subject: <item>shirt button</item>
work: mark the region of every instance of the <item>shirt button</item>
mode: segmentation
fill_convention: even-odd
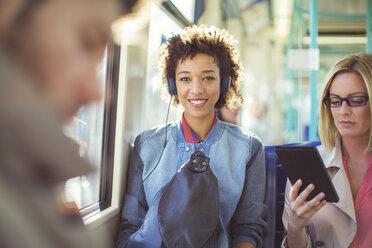
[[[185,148],[186,152],[187,152],[191,149],[188,147]]]
[[[322,241],[316,241],[315,245],[318,247],[324,246],[324,242]]]

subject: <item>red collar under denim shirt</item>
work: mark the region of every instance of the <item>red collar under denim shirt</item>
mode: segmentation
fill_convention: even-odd
[[[202,141],[193,131],[185,119],[184,114],[182,116],[181,126],[184,136],[186,142],[189,143],[194,144],[198,143]],[[217,113],[215,112],[213,123],[211,129],[213,129],[217,119]]]

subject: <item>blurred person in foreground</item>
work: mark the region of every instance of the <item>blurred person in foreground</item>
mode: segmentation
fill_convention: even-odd
[[[309,201],[305,201],[314,188],[312,184],[299,194],[299,190],[302,184],[301,179],[292,186],[287,180],[285,203],[285,209],[283,215],[283,223],[287,231],[287,235],[282,246],[291,248],[314,247],[341,248],[366,248],[372,246],[372,141],[371,123],[372,113],[372,104],[370,100],[372,92],[372,54],[353,54],[343,58],[332,67],[327,77],[326,84],[323,92],[320,113],[319,133],[322,144],[318,149],[323,160],[327,171],[331,178],[339,197],[339,201],[335,203],[324,201],[325,193],[320,193]]]
[[[67,0],[0,0],[0,176],[0,247],[14,248],[23,247],[102,247],[105,239],[101,236],[98,241],[92,241],[76,209],[70,209],[59,197],[62,183],[69,178],[79,176],[91,171],[90,165],[79,157],[77,148],[62,132],[62,125],[73,117],[81,106],[101,99],[101,94],[96,77],[97,64],[101,61],[111,30],[111,23],[122,14],[128,14],[137,1],[99,0],[81,0],[77,1]]]

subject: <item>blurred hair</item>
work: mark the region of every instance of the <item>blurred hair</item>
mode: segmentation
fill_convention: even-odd
[[[113,41],[119,45],[122,44],[132,44],[134,45],[141,41],[142,38],[140,34],[142,29],[147,28],[149,21],[149,15],[151,8],[151,1],[147,0],[117,0],[121,5],[122,9],[122,13],[120,13],[121,16],[116,20],[113,23],[111,28]]]
[[[48,2],[48,0],[26,0],[16,19],[16,23],[21,23],[26,20],[27,20],[28,16],[39,6],[43,4]],[[121,8],[120,14],[123,15],[129,14],[136,11],[140,6],[139,2],[144,1],[142,0],[117,0],[117,1],[120,6],[120,10]],[[105,0],[100,0],[103,1]]]
[[[20,25],[27,20],[32,12],[38,7],[46,2],[46,0],[29,0],[27,1],[26,1],[15,19],[15,23],[18,25]]]
[[[222,79],[230,74],[231,78],[231,84],[229,90],[226,94],[220,96],[215,106],[218,109],[224,106],[234,109],[238,108],[242,102],[242,96],[240,91],[241,71],[240,73],[241,66],[238,60],[238,52],[234,45],[236,42],[230,34],[226,30],[217,28],[213,26],[200,25],[200,26],[193,25],[193,26],[185,28],[181,33],[168,39],[167,43],[162,45],[161,52],[161,56],[159,66],[160,71],[162,75],[162,84],[166,89],[166,78],[168,77],[175,78],[175,72],[179,59],[182,62],[189,57],[192,59],[196,54],[206,54],[214,58],[219,68],[221,82]],[[180,104],[177,96],[174,96],[174,105]],[[230,64],[230,68],[226,65]]]
[[[320,110],[319,133],[320,139],[322,143],[328,150],[332,150],[335,145],[335,140],[339,133],[334,122],[330,109],[323,102],[323,98],[329,96],[329,89],[331,85],[333,80],[338,74],[347,72],[348,73],[355,73],[361,76],[367,89],[369,100],[371,99],[372,93],[372,54],[352,54],[344,57],[331,68],[326,78],[326,83],[321,99]],[[372,150],[372,130],[371,128],[369,142],[366,148],[366,152]],[[372,122],[372,101],[370,100],[369,101],[369,105],[371,113],[371,124]]]
[[[141,2],[141,0],[118,0],[119,3],[121,7],[121,14],[124,15],[131,13],[137,10],[138,7],[139,9],[139,2]]]

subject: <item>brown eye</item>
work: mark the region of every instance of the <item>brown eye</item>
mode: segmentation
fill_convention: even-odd
[[[216,77],[208,76],[203,79],[206,81],[213,81],[215,78]]]
[[[187,82],[191,80],[187,77],[183,77],[181,78],[180,79],[181,82]]]

